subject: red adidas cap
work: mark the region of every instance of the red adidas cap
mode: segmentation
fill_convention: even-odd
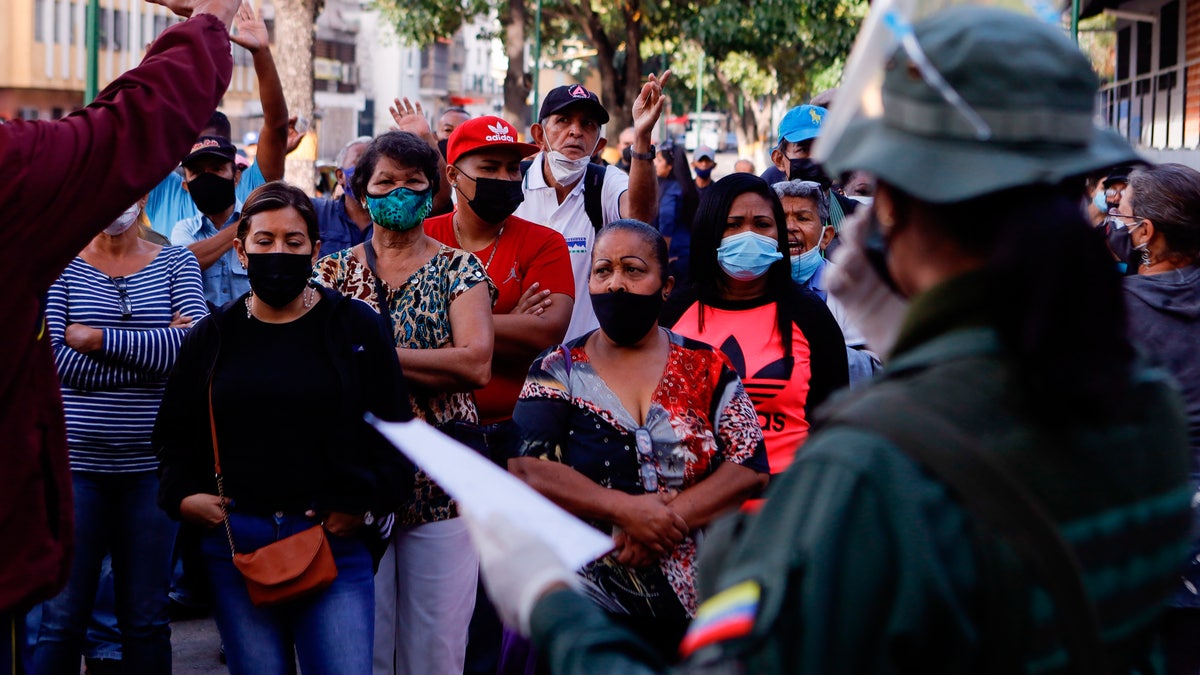
[[[470,119],[458,126],[450,136],[447,143],[446,159],[448,164],[455,164],[460,157],[477,150],[495,148],[513,149],[519,152],[522,158],[538,153],[539,149],[536,145],[518,142],[515,127],[498,116],[483,116]]]

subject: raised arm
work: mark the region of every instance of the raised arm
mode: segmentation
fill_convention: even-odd
[[[0,162],[9,169],[0,189],[0,242],[6,250],[23,251],[13,275],[36,288],[47,288],[71,259],[99,231],[146,193],[177,165],[224,95],[232,69],[227,27],[237,3],[232,0],[163,0],[163,4],[180,14],[196,16],[166,30],[150,47],[142,64],[113,81],[89,106],[55,122],[14,121],[0,126]]]
[[[263,125],[259,135],[256,160],[265,181],[281,180],[284,176],[286,150],[289,128],[288,110],[280,78],[271,52],[268,31],[261,15],[247,2],[243,2],[237,12],[236,31],[230,39],[251,53],[258,82],[260,100],[263,111]]]
[[[406,97],[395,99],[393,105],[389,107],[389,111],[396,125],[395,130],[410,132],[418,136],[433,148],[437,154],[438,162],[438,176],[445,176],[445,160],[437,144],[437,139],[430,127],[420,103],[411,101]],[[447,213],[452,209],[451,194],[452,190],[448,181],[443,179],[440,183],[438,191],[434,194],[431,215]]]
[[[629,170],[629,189],[621,196],[620,211],[623,218],[632,218],[651,224],[654,220],[657,203],[657,180],[652,161],[633,159]],[[652,74],[635,101],[633,107],[635,139],[632,149],[634,153],[649,153],[651,145],[651,134],[662,112],[665,100],[662,87],[670,77],[669,69],[659,78]]]

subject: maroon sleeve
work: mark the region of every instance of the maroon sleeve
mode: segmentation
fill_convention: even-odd
[[[202,14],[167,29],[150,47],[142,63],[113,81],[91,105],[53,123],[17,121],[0,125],[0,165],[5,166],[5,179],[0,182],[0,249],[16,254],[8,259],[21,267],[13,277],[20,280],[24,292],[42,293],[84,245],[128,206],[147,193],[179,163],[221,100],[231,78],[232,60],[227,28],[214,15]]]

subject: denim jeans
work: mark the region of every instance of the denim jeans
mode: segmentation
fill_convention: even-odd
[[[123,660],[129,672],[171,674],[171,654],[168,603],[171,551],[177,526],[157,506],[158,479],[153,471],[122,474],[73,472],[75,539],[74,558],[66,590],[41,606],[42,614],[36,632],[33,658],[34,672],[45,675],[77,674],[105,554],[111,552],[115,589],[115,608],[122,639]]]
[[[297,657],[302,672],[329,675],[368,675],[371,671],[374,602],[373,563],[365,543],[359,538],[328,535],[338,574],[331,586],[314,596],[270,607],[255,607],[249,598],[244,579],[233,564],[225,529],[219,525],[204,534],[201,548],[211,585],[217,626],[224,644],[230,675],[283,675],[293,673]],[[305,516],[279,513],[269,516],[232,512],[229,519],[238,553],[250,552],[313,526],[316,521]]]

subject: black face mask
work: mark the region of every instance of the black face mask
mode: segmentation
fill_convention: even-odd
[[[480,177],[474,179],[476,187],[475,198],[467,200],[467,204],[478,217],[489,224],[498,224],[510,216],[524,200],[521,180],[506,180]]]
[[[440,139],[437,143],[438,148],[444,160],[447,156],[448,146],[448,139]]]
[[[1106,236],[1109,249],[1117,260],[1118,271],[1125,275],[1132,275],[1136,274],[1142,257],[1139,252],[1134,250],[1131,235],[1131,229],[1127,227],[1117,227],[1115,222],[1111,219],[1104,225],[1107,229]]]
[[[601,328],[608,337],[620,346],[631,346],[645,337],[656,325],[664,300],[661,290],[649,295],[643,295],[626,292],[604,293],[594,293],[590,295],[594,311]]]
[[[204,215],[220,214],[235,203],[236,197],[234,179],[226,178],[205,171],[187,182],[189,194],[199,211]]]
[[[247,274],[254,295],[270,306],[277,308],[284,307],[302,293],[312,275],[312,254],[268,253],[251,254],[247,253]]]
[[[807,158],[801,159],[789,159],[789,164],[788,181],[801,180],[815,182],[821,185],[822,189],[829,189],[833,182],[827,177],[820,165]]]

